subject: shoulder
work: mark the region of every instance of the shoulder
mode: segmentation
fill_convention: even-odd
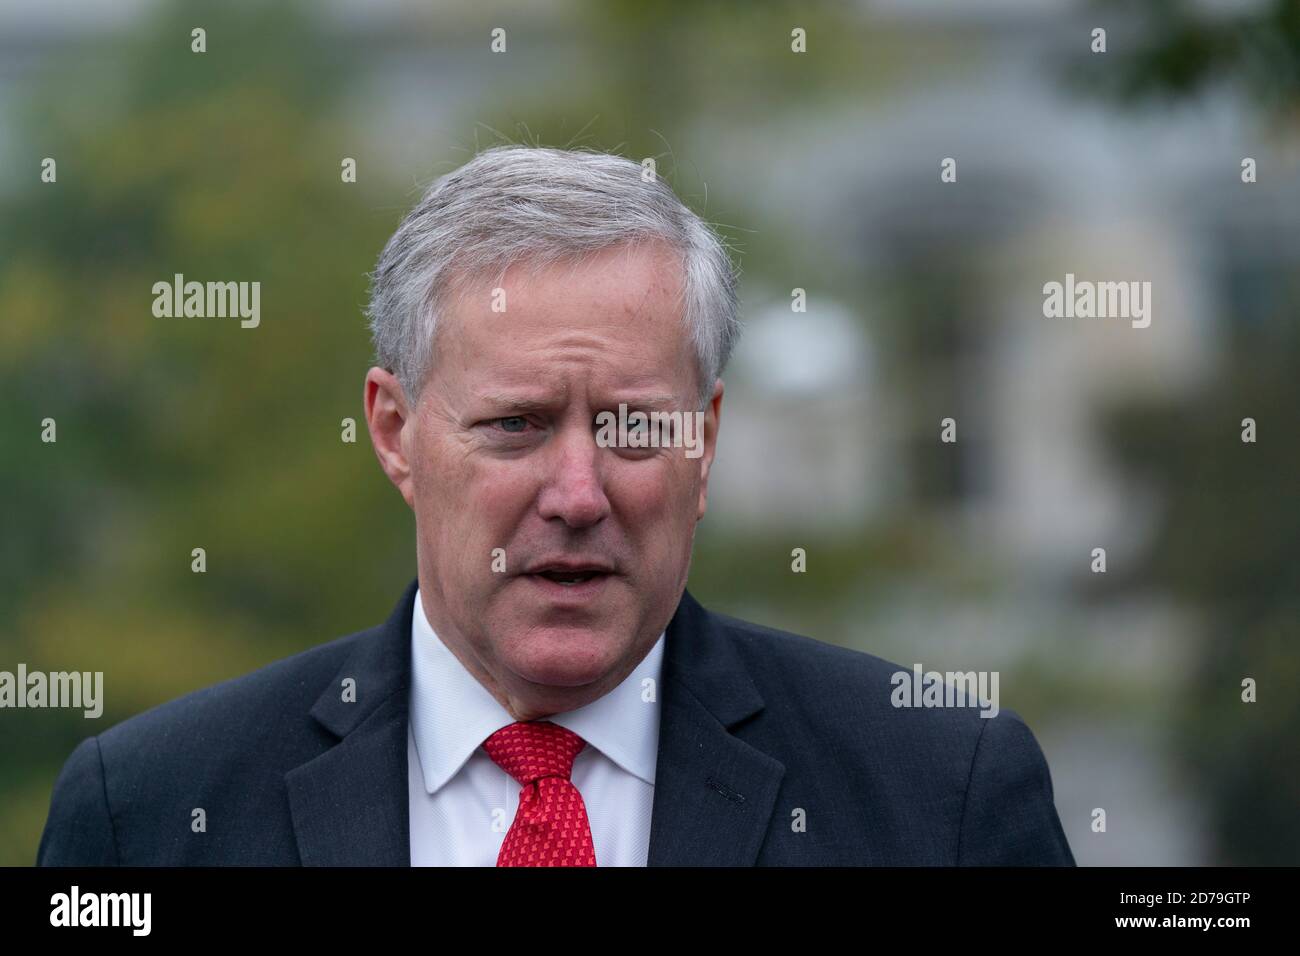
[[[116,724],[82,744],[68,762],[98,770],[103,795],[119,819],[129,816],[127,807],[140,810],[164,804],[183,793],[223,793],[233,788],[250,795],[275,792],[285,772],[321,753],[335,742],[331,733],[312,716],[312,708],[358,649],[377,639],[377,627],[338,638],[268,664],[252,672],[180,696]]]
[[[789,673],[792,678],[801,681],[815,680],[888,681],[892,674],[904,668],[878,656],[822,641],[808,636],[763,625],[718,612],[710,612],[713,621],[728,637],[752,669]]]
[[[209,750],[218,743],[284,732],[287,720],[306,722],[312,705],[358,643],[373,635],[374,628],[343,636],[266,665],[250,673],[184,694],[114,725],[99,735],[99,743],[107,762],[115,756],[170,749]]]
[[[941,706],[928,706],[916,693],[918,680],[913,663],[904,664],[868,653],[711,611],[712,621],[735,648],[764,703],[764,719],[786,722],[820,748],[850,746],[849,753],[873,752],[897,767],[914,764],[929,771],[943,769],[958,777],[971,769],[978,747],[1001,750],[1011,759],[1030,757],[1038,748],[1022,718],[1015,711],[997,708],[997,686],[992,675],[970,672],[938,674],[946,686],[952,678],[969,677],[978,693],[964,706],[955,706],[951,696]],[[979,705],[990,689],[993,707]]]
[[[65,761],[55,783],[36,861],[42,865],[111,865],[184,859],[183,852],[193,846],[158,825],[161,819],[181,820],[187,832],[191,808],[239,805],[242,817],[254,822],[280,791],[279,780],[287,770],[327,746],[326,733],[308,714],[314,702],[360,642],[374,630],[348,635],[280,660],[238,678],[228,680],[163,703],[82,741]]]
[[[977,673],[924,668],[922,681],[936,675],[943,685],[970,676],[977,693],[964,705],[958,697],[917,694],[915,667],[711,611],[712,626],[734,650],[764,706],[733,731],[747,743],[782,763],[789,802],[799,807],[819,806],[823,815],[833,817],[823,849],[829,854],[887,862],[975,865],[1073,865],[1073,858],[1054,806],[1054,794],[1047,762],[1034,734],[1016,711],[999,707],[995,673],[986,672],[983,686]],[[862,816],[840,817],[840,808],[862,804],[871,810]]]

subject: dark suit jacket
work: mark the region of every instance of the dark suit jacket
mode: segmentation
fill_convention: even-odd
[[[1048,766],[1029,728],[1012,710],[984,719],[975,708],[894,708],[890,676],[902,668],[876,657],[708,612],[686,591],[667,629],[660,697],[661,725],[648,861],[652,865],[1074,865],[1055,807]],[[409,865],[407,726],[413,580],[386,624],[324,644],[249,674],[161,705],[80,743],[57,780],[37,859],[43,865]],[[348,676],[356,680],[356,702],[343,702],[340,684]],[[195,807],[206,813],[206,833],[190,829]]]

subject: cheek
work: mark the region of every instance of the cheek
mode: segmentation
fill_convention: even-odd
[[[620,473],[608,491],[632,536],[647,540],[659,540],[671,545],[679,542],[694,523],[699,484],[698,473],[691,470],[692,465],[665,461],[659,469],[641,465]]]
[[[519,516],[522,501],[527,501],[522,479],[499,465],[485,466],[466,456],[464,449],[451,442],[420,449],[419,465],[413,465],[416,510],[422,524],[421,534],[433,546],[434,556],[448,571],[459,566],[462,582],[490,567],[492,548],[509,546],[508,528]]]
[[[518,543],[519,533],[536,496],[536,483],[527,468],[497,462],[488,467],[466,469],[465,473],[447,480],[457,482],[444,487],[456,490],[444,498],[448,533],[444,536],[445,546],[461,554],[466,575],[489,588],[498,584],[499,575],[484,573],[492,567],[494,549],[504,549],[507,571],[512,568],[511,547]]]

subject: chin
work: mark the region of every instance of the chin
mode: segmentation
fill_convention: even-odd
[[[597,682],[617,666],[620,648],[614,647],[614,639],[608,634],[580,627],[549,627],[530,633],[516,649],[514,670],[521,678],[536,684],[559,687],[577,687]]]

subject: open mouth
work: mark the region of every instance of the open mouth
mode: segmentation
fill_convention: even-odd
[[[558,584],[566,586],[572,586],[600,577],[606,576],[606,572],[593,570],[589,571],[570,571],[549,570],[536,573],[536,577],[541,577]]]

